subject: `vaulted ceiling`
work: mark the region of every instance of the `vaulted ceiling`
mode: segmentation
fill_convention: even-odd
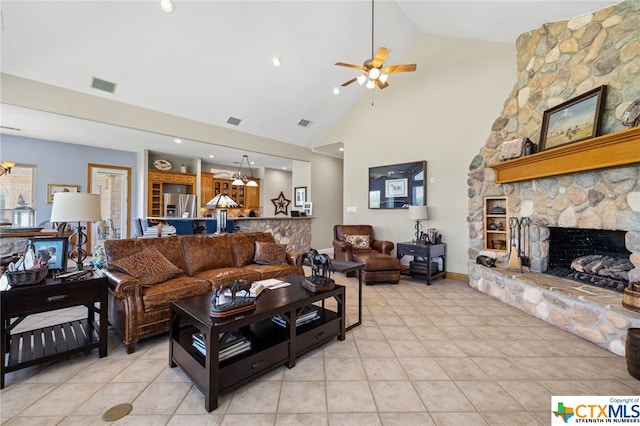
[[[198,1],[176,0],[172,14],[161,11],[156,0],[136,1],[2,1],[1,72],[80,92],[308,148],[321,149],[317,143],[368,90],[356,83],[341,89],[340,84],[357,75],[357,70],[334,66],[337,61],[359,64],[372,56],[371,1]],[[570,18],[614,4],[610,1],[380,1],[375,2],[374,47],[384,45],[392,50],[386,63],[397,63],[403,52],[420,33],[488,40],[513,44],[520,34],[549,22]],[[158,141],[162,136],[75,119],[2,103],[2,133],[130,150],[161,148],[168,153],[186,149]],[[114,94],[106,93],[90,87],[92,76],[118,84]],[[194,142],[189,155],[206,157],[213,152],[211,146]],[[216,160],[223,164],[226,155],[235,162],[240,157],[235,150],[216,149]],[[417,78],[417,73],[392,74],[389,80],[391,91],[395,80]],[[237,126],[226,123],[230,116],[242,120]],[[282,66],[275,68],[271,61],[273,57],[281,58]],[[300,119],[310,121],[309,127],[298,126]],[[417,63],[418,70],[430,65]],[[340,88],[340,94],[333,94],[333,88]],[[412,61],[404,56],[401,62]]]

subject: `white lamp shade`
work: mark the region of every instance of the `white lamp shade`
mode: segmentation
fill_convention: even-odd
[[[100,194],[64,192],[54,193],[54,197],[50,221],[53,222],[92,222],[102,220]]]
[[[409,219],[414,220],[427,220],[428,218],[428,213],[427,206],[423,205],[419,205],[421,206],[409,206]]]

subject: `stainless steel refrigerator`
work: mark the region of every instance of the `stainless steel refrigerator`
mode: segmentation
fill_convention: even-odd
[[[196,195],[176,193],[164,193],[163,207],[164,217],[187,218],[193,218],[198,216],[198,209]]]

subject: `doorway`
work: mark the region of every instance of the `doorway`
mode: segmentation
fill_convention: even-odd
[[[91,193],[99,194],[101,199],[102,221],[93,223],[89,231],[88,247],[92,248],[96,245],[103,245],[105,240],[128,238],[130,234],[129,226],[130,219],[131,168],[97,164],[88,164],[88,187]]]

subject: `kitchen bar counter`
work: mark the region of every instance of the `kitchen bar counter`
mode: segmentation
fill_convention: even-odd
[[[270,232],[274,235],[276,242],[287,245],[287,250],[297,252],[305,252],[309,250],[311,239],[311,220],[314,216],[300,217],[285,217],[228,217],[227,222],[227,232]],[[152,223],[169,223],[174,225],[179,234],[184,234],[177,228],[182,228],[180,224],[184,224],[190,231],[195,226],[204,226],[206,233],[214,233],[217,222],[217,217],[178,218],[168,217],[148,217],[147,219]]]

